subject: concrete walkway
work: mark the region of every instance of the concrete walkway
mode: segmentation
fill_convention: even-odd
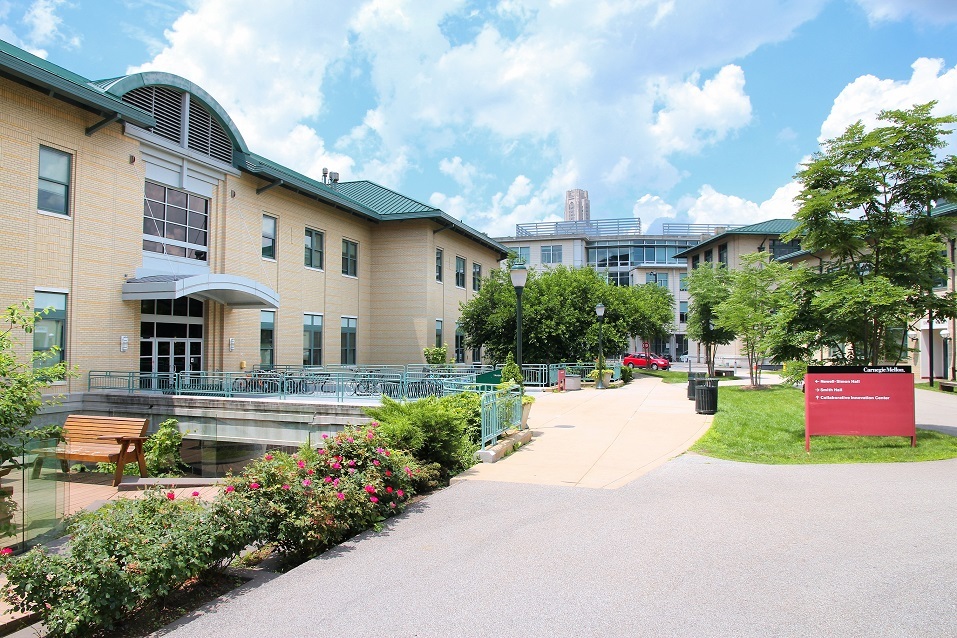
[[[533,432],[533,441],[519,452],[495,464],[481,464],[462,474],[457,480],[481,480],[616,489],[683,452],[710,427],[711,417],[695,414],[694,401],[687,400],[687,384],[665,384],[655,377],[638,376],[633,382],[621,388],[599,391],[592,389],[562,393],[536,393],[537,401],[533,404],[528,424]]]
[[[797,466],[773,466],[728,462],[688,453],[641,475],[693,438],[696,418],[680,387],[657,386],[658,381],[640,380],[626,390],[543,396],[532,411],[536,441],[495,466],[482,466],[463,480],[422,500],[377,533],[366,533],[276,579],[233,594],[162,633],[175,638],[220,636],[238,638],[268,635],[444,637],[676,636],[795,637],[865,636],[890,637],[957,636],[957,546],[951,541],[957,525],[957,460],[921,463]],[[957,417],[957,397],[918,392],[918,423],[950,428]],[[663,436],[659,423],[673,426],[673,440]],[[560,469],[559,457],[575,469]]]

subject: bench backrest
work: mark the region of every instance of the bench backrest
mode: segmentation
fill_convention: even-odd
[[[145,436],[149,420],[145,418],[132,418],[89,415],[68,415],[63,427],[63,438],[69,443],[85,442],[108,443],[110,441],[98,440],[99,436],[108,435],[139,437]]]

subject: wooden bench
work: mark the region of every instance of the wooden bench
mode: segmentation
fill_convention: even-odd
[[[714,374],[715,372],[715,377],[734,377],[734,369],[715,369]]]
[[[149,419],[83,415],[69,415],[64,423],[62,434],[64,441],[55,448],[48,448],[37,450],[37,457],[34,463],[32,475],[34,479],[38,478],[45,458],[58,458],[64,472],[70,471],[67,461],[94,462],[107,462],[116,464],[113,486],[118,486],[122,478],[125,465],[135,460],[138,464],[141,478],[148,476],[143,449]]]
[[[938,381],[939,386],[942,391],[953,392],[957,389],[957,382],[947,381]]]

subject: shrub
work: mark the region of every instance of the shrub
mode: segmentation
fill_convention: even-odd
[[[523,377],[519,365],[514,361],[514,357],[510,351],[507,355],[505,364],[502,369],[501,380],[502,384],[512,383],[520,385],[523,385]]]
[[[18,559],[4,558],[3,569],[9,581],[2,597],[20,612],[38,613],[50,635],[75,635],[110,629],[132,611],[167,594],[208,569],[225,566],[248,543],[254,512],[234,505],[225,508],[219,503],[208,505],[194,499],[173,499],[172,494],[155,491],[138,500],[120,500],[74,518],[67,530],[72,536],[69,555],[51,555],[37,547]]]
[[[448,348],[448,344],[444,344],[443,346],[427,347],[423,349],[423,353],[426,363],[433,365],[443,365],[449,363]]]
[[[366,409],[366,413],[380,423],[378,430],[391,447],[407,451],[423,464],[438,463],[441,467],[441,475],[445,481],[473,464],[475,445],[470,437],[473,420],[466,417],[460,405],[433,397],[429,397],[412,402],[401,403],[384,397],[382,407]]]
[[[781,375],[783,381],[788,384],[793,385],[800,385],[804,380],[809,364],[805,361],[793,360],[795,361],[788,361],[783,364]]]
[[[627,383],[633,380],[634,373],[631,367],[626,366],[622,366],[620,374],[623,383]]]
[[[463,423],[463,431],[470,440],[477,443],[481,434],[481,395],[474,392],[462,392],[441,398],[440,402],[455,414]]]

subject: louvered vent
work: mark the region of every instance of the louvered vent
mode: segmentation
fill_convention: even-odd
[[[232,143],[222,126],[214,119],[210,115],[198,101],[191,99],[190,103],[188,148],[200,152],[228,164],[232,164],[233,154]]]
[[[123,95],[123,101],[147,111],[153,115],[157,123],[152,132],[177,144],[181,144],[182,125],[182,102],[181,93],[165,87],[157,86],[145,86],[130,91]]]

